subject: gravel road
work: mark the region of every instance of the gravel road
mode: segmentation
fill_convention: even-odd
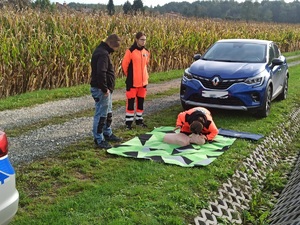
[[[92,135],[91,129],[93,117],[82,117],[72,119],[64,123],[45,126],[36,130],[32,130],[20,136],[9,138],[9,156],[12,164],[16,165],[22,163],[30,162],[37,158],[44,157],[61,149],[69,145]],[[93,98],[89,95],[84,97],[64,99],[64,100],[49,102],[32,107],[28,107],[15,110],[0,111],[0,127],[5,130],[24,126],[54,117],[68,115],[80,112],[94,107]],[[147,115],[180,103],[179,94],[175,94],[166,98],[161,98],[145,102],[145,115]],[[160,93],[173,88],[179,87],[180,83],[180,79],[176,79],[160,84],[148,84],[148,94]],[[112,127],[116,128],[124,125],[125,113],[125,106],[117,108],[113,113],[113,123]],[[113,94],[113,100],[125,100],[125,90],[115,90]]]

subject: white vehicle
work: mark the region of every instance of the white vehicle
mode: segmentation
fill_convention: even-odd
[[[19,194],[16,188],[16,180],[15,173],[14,169],[11,164],[8,157],[8,142],[6,134],[0,130],[0,225],[5,225],[9,223],[12,219],[18,210]]]

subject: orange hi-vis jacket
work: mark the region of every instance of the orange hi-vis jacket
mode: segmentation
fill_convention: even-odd
[[[191,134],[190,125],[195,119],[196,118],[205,116],[207,120],[201,133],[205,135],[206,136],[208,141],[209,141],[213,140],[218,133],[218,129],[215,124],[212,118],[210,111],[205,108],[201,107],[196,107],[180,113],[179,113],[177,118],[176,125],[176,126],[181,127],[180,132],[188,134]]]
[[[126,79],[126,86],[127,90],[134,87],[143,87],[147,85],[148,83],[148,79],[149,77],[147,69],[147,64],[148,66],[150,58],[150,54],[149,52],[146,48],[142,47],[138,47],[136,43],[134,43],[130,48],[126,50],[125,54],[122,61],[122,69],[127,78]]]

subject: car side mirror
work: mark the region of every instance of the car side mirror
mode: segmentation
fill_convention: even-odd
[[[282,65],[284,63],[281,59],[277,58],[274,58],[272,61],[272,65]]]
[[[271,69],[272,68],[273,70],[274,66],[278,65],[282,65],[284,62],[280,59],[278,58],[274,58],[272,61]]]
[[[195,61],[199,60],[201,58],[201,54],[195,54],[193,58],[194,58]]]

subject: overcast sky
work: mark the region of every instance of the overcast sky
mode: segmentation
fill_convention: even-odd
[[[52,2],[58,2],[62,4],[65,2],[67,4],[71,3],[71,2],[87,4],[108,4],[108,1],[110,0],[49,0]],[[184,0],[142,0],[144,6],[153,7],[159,5],[161,6],[167,3],[172,2],[181,2]],[[113,0],[115,6],[118,5],[122,5],[127,1],[125,0]],[[186,0],[186,1],[191,3],[197,0]],[[292,0],[285,0],[285,2],[290,2],[294,0]],[[135,0],[129,0],[130,3],[133,4],[133,1]]]

